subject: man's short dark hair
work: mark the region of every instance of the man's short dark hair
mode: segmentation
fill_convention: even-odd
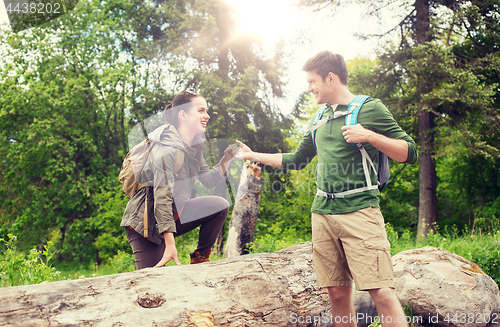
[[[342,84],[347,85],[348,77],[347,68],[343,57],[339,54],[335,54],[328,51],[322,51],[313,57],[307,60],[303,67],[303,71],[310,72],[315,71],[319,75],[325,80],[330,72],[338,76]]]

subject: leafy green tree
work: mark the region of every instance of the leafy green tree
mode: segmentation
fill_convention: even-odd
[[[285,137],[292,124],[292,120],[283,115],[274,103],[274,100],[283,96],[282,89],[283,85],[282,76],[285,68],[283,62],[285,56],[282,49],[283,44],[276,45],[269,56],[263,46],[263,41],[254,36],[246,35],[236,35],[238,22],[231,6],[224,1],[214,0],[210,1],[197,1],[193,7],[195,14],[206,18],[199,20],[196,32],[197,38],[193,40],[189,47],[184,47],[182,56],[190,61],[191,69],[185,72],[182,87],[196,89],[206,98],[210,106],[211,121],[206,135],[213,139],[227,139],[238,138],[247,143],[257,151],[276,152],[286,149]]]
[[[191,87],[205,96],[211,107],[212,120],[207,135],[217,139],[242,139],[259,150],[273,151],[287,148],[284,139],[292,121],[280,114],[272,99],[281,96],[282,53],[278,51],[272,58],[266,57],[259,47],[259,41],[248,38],[232,39],[235,23],[226,4],[220,1],[179,1],[157,2],[84,0],[73,11],[39,27],[17,33],[3,32],[0,36],[0,153],[2,160],[0,164],[0,234],[12,232],[19,236],[20,245],[26,248],[57,236],[60,258],[98,261],[111,259],[113,250],[128,250],[119,222],[127,200],[121,193],[117,179],[122,160],[128,149],[127,135],[131,128],[148,117],[161,111],[177,92]],[[215,151],[225,149],[221,144]]]
[[[49,237],[48,233],[54,229],[59,229],[60,242],[64,243],[71,224],[91,216],[96,208],[93,198],[95,194],[114,187],[108,184],[108,176],[116,176],[126,147],[126,133],[130,99],[136,99],[141,95],[134,91],[132,82],[141,78],[129,79],[130,71],[137,67],[123,56],[121,49],[116,42],[116,35],[127,32],[121,30],[113,31],[114,22],[107,19],[108,13],[100,7],[98,1],[81,1],[77,9],[41,27],[18,33],[5,32],[1,35],[2,61],[0,92],[1,139],[0,150],[2,156],[0,181],[2,234],[11,231],[16,233],[24,246],[40,243]]]
[[[282,97],[282,76],[284,69],[283,61],[285,57],[282,48],[283,44],[278,44],[271,55],[266,54],[262,40],[252,36],[236,34],[238,22],[232,8],[227,2],[219,0],[210,1],[194,1],[188,12],[193,22],[191,34],[195,36],[186,39],[179,51],[177,61],[184,67],[189,64],[189,69],[177,72],[183,78],[177,80],[179,89],[194,89],[205,97],[209,105],[210,123],[207,127],[206,137],[215,141],[211,143],[212,161],[216,162],[222,157],[224,149],[229,145],[228,141],[238,139],[246,143],[256,151],[267,152],[279,152],[288,150],[285,140],[293,121],[281,113],[274,103],[277,98]],[[215,191],[216,195],[226,196],[226,185],[220,184]],[[221,252],[223,244],[223,235],[220,234],[217,243]]]

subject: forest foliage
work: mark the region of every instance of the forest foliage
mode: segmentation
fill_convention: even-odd
[[[223,1],[182,0],[162,2],[84,0],[79,2],[75,10],[39,27],[16,33],[0,31],[0,219],[0,237],[10,241],[9,234],[17,236],[17,248],[24,251],[53,244],[56,262],[104,263],[116,260],[118,254],[131,252],[120,222],[128,199],[122,192],[117,178],[121,163],[129,148],[127,134],[137,124],[162,110],[180,90],[194,89],[205,97],[210,107],[211,120],[207,128],[207,138],[213,139],[212,162],[217,162],[228,140],[240,139],[258,152],[292,152],[305,132],[308,119],[317,109],[306,94],[295,95],[298,103],[290,115],[284,115],[274,100],[283,97],[287,56],[283,43],[278,43],[270,54],[256,37],[233,37],[236,22]],[[437,179],[437,235],[451,228],[473,235],[492,231],[499,225],[500,213],[500,8],[495,1],[455,1],[456,6],[443,13],[436,11],[431,17],[432,39],[423,45],[412,43],[410,34],[401,35],[401,44],[390,44],[379,52],[376,59],[358,58],[348,61],[349,87],[354,93],[367,94],[382,100],[405,130],[418,141],[417,112],[425,109],[433,114],[435,144],[433,150]],[[310,208],[315,191],[314,174],[316,159],[302,171],[287,171],[266,167],[254,248],[281,237],[284,244],[311,239]],[[417,232],[419,205],[419,165],[405,165],[391,161],[391,181],[379,197],[384,217],[398,237]]]

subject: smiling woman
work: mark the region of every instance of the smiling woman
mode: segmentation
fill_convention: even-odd
[[[275,43],[280,38],[289,36],[295,31],[301,28],[300,19],[297,12],[289,0],[272,0],[274,1],[262,0],[247,1],[237,0],[226,0],[228,4],[235,8],[238,22],[238,31],[235,36],[247,34],[255,35],[262,40],[268,45]]]
[[[219,163],[210,170],[203,157],[203,147],[200,134],[204,133],[209,119],[207,102],[202,96],[192,91],[185,91],[175,97],[165,109],[164,116],[167,122],[148,134],[148,140],[140,144],[149,144],[145,159],[139,164],[139,156],[133,154],[127,157],[131,165],[141,166],[140,173],[134,171],[138,182],[142,183],[142,187],[130,193],[130,198],[122,218],[121,226],[125,228],[125,232],[133,253],[137,268],[161,267],[173,260],[176,265],[180,265],[174,238],[200,227],[197,249],[190,255],[192,264],[209,261],[210,252],[223,225],[228,214],[229,204],[227,200],[218,196],[201,196],[196,198],[193,194],[194,184],[198,180],[208,189],[213,188],[218,184],[225,181],[225,173],[234,157],[233,149],[237,146],[230,145],[224,152],[224,156]],[[134,147],[130,152],[137,153],[138,148]],[[121,180],[126,181],[126,173],[124,173]]]

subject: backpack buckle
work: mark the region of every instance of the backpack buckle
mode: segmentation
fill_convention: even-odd
[[[329,199],[335,199],[335,194],[331,193],[326,193],[326,198]]]

